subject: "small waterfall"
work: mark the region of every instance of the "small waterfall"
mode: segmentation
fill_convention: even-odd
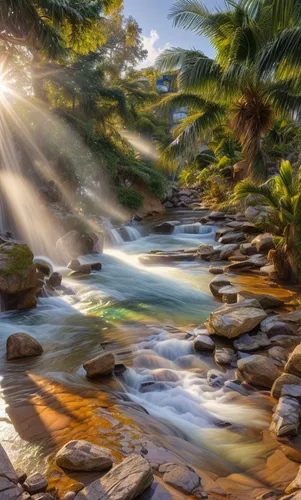
[[[121,234],[124,241],[135,241],[140,238],[141,238],[141,234],[140,234],[139,230],[132,226],[123,226],[119,229],[119,233]]]
[[[114,245],[119,245],[123,243],[124,243],[124,241],[120,234],[119,235],[118,229],[116,229],[112,228],[110,231],[110,236]]]
[[[212,226],[205,226],[200,223],[195,223],[193,224],[181,224],[175,227],[173,233],[174,234],[194,234],[209,235],[213,235],[214,231],[214,227]]]

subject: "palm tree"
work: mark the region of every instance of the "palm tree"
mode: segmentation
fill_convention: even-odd
[[[301,57],[292,63],[291,57],[295,50],[295,46],[291,46],[291,38],[281,41],[287,30],[275,30],[269,19],[271,6],[268,0],[257,1],[260,8],[251,8],[252,0],[240,0],[238,4],[228,0],[228,10],[211,13],[199,0],[177,0],[170,14],[175,25],[208,37],[216,52],[216,59],[211,59],[198,50],[187,50],[179,48],[166,49],[158,58],[158,65],[161,70],[179,69],[179,78],[180,93],[166,97],[161,105],[175,108],[187,106],[190,111],[190,116],[182,122],[176,132],[177,136],[167,152],[173,157],[180,157],[192,151],[198,151],[204,134],[208,130],[222,123],[230,122],[242,146],[245,158],[250,166],[249,170],[254,179],[261,180],[266,178],[266,163],[261,146],[262,138],[269,130],[276,115],[294,117],[301,111],[300,74],[288,73],[288,69],[300,68]],[[274,58],[274,48],[277,44],[282,56],[281,62]],[[293,27],[301,35],[301,27],[292,21]]]
[[[279,175],[273,177],[263,184],[257,185],[253,182],[249,180],[245,180],[236,185],[235,192],[235,200],[247,199],[251,203],[257,203],[269,207],[268,214],[265,221],[259,227],[274,234],[276,248],[272,255],[276,271],[281,278],[291,280],[294,276],[299,283],[301,280],[301,203],[300,180],[294,173],[292,166],[288,161],[283,161],[280,168]]]

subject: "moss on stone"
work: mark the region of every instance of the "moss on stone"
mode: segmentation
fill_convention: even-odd
[[[27,270],[33,265],[33,255],[29,247],[22,244],[17,244],[8,242],[0,245],[0,254],[5,255],[7,260],[7,264],[5,268],[0,268],[0,274],[7,276],[14,275],[18,275],[22,274]]]

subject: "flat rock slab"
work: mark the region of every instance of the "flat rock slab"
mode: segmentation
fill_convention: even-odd
[[[41,355],[43,352],[43,348],[36,339],[25,333],[16,333],[11,335],[7,338],[6,349],[6,355],[8,360],[19,358],[35,356]]]
[[[102,471],[108,469],[112,466],[113,462],[112,458],[108,450],[83,440],[75,440],[69,442],[60,449],[56,456],[56,462],[58,466],[69,470],[78,471]]]
[[[168,484],[186,494],[190,494],[198,487],[200,483],[200,479],[198,475],[191,468],[184,465],[170,463],[172,464],[166,464],[160,467],[159,468],[159,472],[163,472],[163,481]]]
[[[91,483],[76,495],[75,500],[131,500],[135,498],[139,495],[151,485],[154,479],[151,466],[149,462],[139,455],[132,454],[121,463],[115,467],[103,477]]]
[[[240,303],[241,307],[240,308],[238,303],[231,306],[226,306],[211,313],[208,323],[209,327],[209,332],[210,334],[214,333],[220,336],[228,338],[236,338],[245,333],[247,333],[254,329],[259,323],[267,317],[266,314],[262,308],[250,307],[243,307],[244,301]]]

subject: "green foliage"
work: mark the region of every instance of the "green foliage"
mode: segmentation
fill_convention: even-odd
[[[265,183],[258,186],[251,181],[247,180],[243,181],[236,186],[235,191],[235,196],[236,200],[246,199],[250,195],[255,196],[258,203],[269,207],[269,213],[262,225],[264,229],[275,234],[276,250],[275,258],[278,265],[284,269],[288,263],[295,276],[301,282],[301,196],[299,178],[295,176],[294,171],[291,165],[288,161],[283,161],[281,165],[279,175],[275,176]]]
[[[117,190],[117,194],[118,200],[121,206],[128,208],[132,210],[136,210],[140,208],[142,206],[144,197],[143,196],[140,192],[137,192],[134,188],[130,188],[118,187]]]
[[[161,172],[154,169],[153,166],[148,166],[147,164],[137,160],[134,160],[131,164],[127,166],[123,166],[118,169],[118,179],[120,184],[125,184],[129,183],[133,184],[142,182],[144,186],[152,195],[161,200],[165,198],[167,186],[167,179]]]

